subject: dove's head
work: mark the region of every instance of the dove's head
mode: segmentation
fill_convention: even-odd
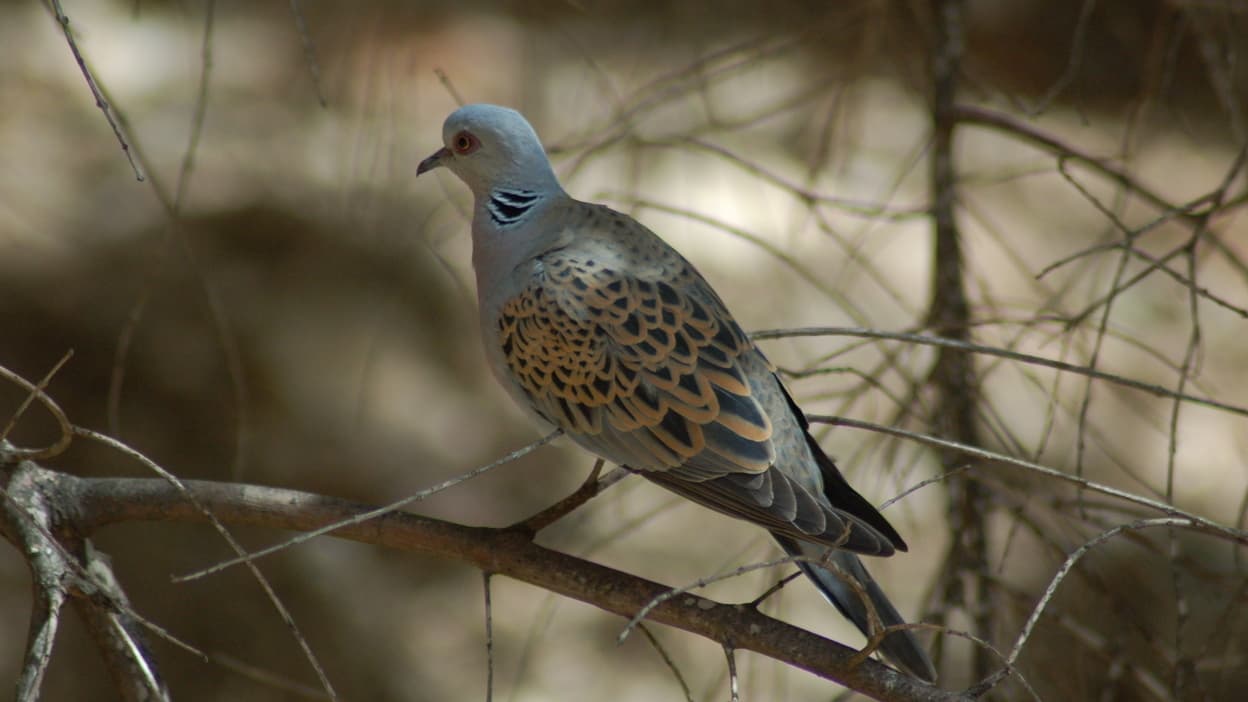
[[[446,167],[468,185],[476,197],[488,197],[491,192],[500,187],[542,192],[560,187],[536,132],[519,112],[508,108],[487,104],[472,104],[460,108],[448,116],[443,126],[443,147],[419,164],[417,175],[438,167]]]

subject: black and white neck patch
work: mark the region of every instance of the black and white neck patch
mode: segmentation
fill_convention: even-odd
[[[533,191],[499,188],[492,191],[486,206],[491,218],[496,225],[502,227],[511,226],[522,220],[527,213],[539,202],[542,196],[538,193]]]

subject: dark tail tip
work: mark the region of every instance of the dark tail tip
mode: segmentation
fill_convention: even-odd
[[[828,600],[865,635],[870,636],[872,622],[869,610],[856,589],[846,583],[833,571],[803,560],[798,566]],[[911,676],[930,682],[937,680],[937,670],[912,628],[892,632],[884,637],[878,649],[884,658]],[[855,554],[844,551],[834,551],[831,555],[832,562],[844,573],[858,582],[867,596],[880,624],[886,627],[902,625],[906,623]],[[824,547],[798,542],[788,537],[776,536],[783,549],[791,555],[802,555],[808,557],[820,557]]]

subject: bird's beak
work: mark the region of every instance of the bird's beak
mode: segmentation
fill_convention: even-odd
[[[443,147],[419,163],[416,173],[417,176],[434,169],[443,165],[443,159],[450,157],[451,153],[447,148]]]

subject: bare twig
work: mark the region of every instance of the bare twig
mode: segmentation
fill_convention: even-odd
[[[599,477],[600,473],[605,461],[599,457],[595,462],[590,474],[576,491],[553,505],[522,521],[517,526],[535,534],[550,525],[554,523],[627,476],[630,472],[623,468],[617,467],[605,476]]]
[[[899,332],[891,332],[849,327],[809,327],[798,329],[765,330],[751,333],[751,337],[760,340],[793,336],[847,336],[884,339],[941,347],[956,348],[980,354],[991,355],[1089,377],[1145,392],[1158,397],[1176,399],[1248,417],[1248,407],[1233,404],[1209,398],[1186,394],[1176,395],[1174,391],[1166,387],[1078,365],[1000,348],[940,337]]]
[[[1031,635],[1037,622],[1051,601],[1058,588],[1081,558],[1093,549],[1124,532],[1164,526],[1193,528],[1197,526],[1190,518],[1177,516],[1140,520],[1114,527],[1087,541],[1073,552],[1056,572],[1046,588],[1044,593],[1036,603],[1031,614],[1019,634],[1006,659],[1007,664],[1014,665]]]
[[[447,91],[458,106],[462,106],[466,104],[465,100],[456,88],[447,73],[441,67],[434,67],[434,72],[439,81]]]
[[[493,702],[495,664],[494,655],[493,614],[491,584],[492,573],[483,569],[482,574],[484,605],[485,644],[487,664],[486,691],[486,702]]]
[[[131,152],[131,148],[124,135],[119,120],[116,116],[114,108],[110,106],[78,46],[70,26],[70,20],[64,12],[59,0],[51,0],[48,5],[60,27],[68,45],[91,92],[99,109],[103,113],[138,181],[145,179]]]
[[[637,628],[660,657],[666,667],[672,674],[682,691],[686,702],[694,702],[693,694],[681,671],[666,649],[658,639],[643,622]]]
[[[244,662],[228,654],[217,652],[210,656],[211,662],[242,677],[256,682],[268,688],[288,693],[301,698],[315,700],[332,700],[322,689],[302,684],[289,678]]]
[[[32,384],[24,378],[0,365],[0,377],[21,387],[27,391],[27,396],[14,412],[0,432],[0,463],[14,463],[21,459],[40,460],[60,455],[72,441],[72,427],[65,413],[53,399],[44,392],[46,388],[56,374],[74,354],[70,349],[62,357],[37,384]],[[60,433],[56,441],[47,447],[36,449],[22,449],[7,443],[6,439],[19,420],[34,400],[38,400],[49,412],[57,422]]]
[[[244,554],[237,558],[224,561],[206,569],[175,577],[173,582],[183,582],[201,578],[244,563],[250,564],[256,560],[351,525],[358,524],[380,517],[474,478],[502,465],[512,462],[561,436],[561,431],[557,430],[544,437],[506,455],[499,459],[456,476],[412,495],[362,514],[350,517],[349,521],[325,525],[259,551]]]
[[[731,702],[740,702],[740,686],[737,671],[735,651],[731,644],[724,643],[722,646],[726,659],[729,678],[729,684],[730,698]]]
[[[323,91],[321,75],[315,44],[309,31],[304,14],[299,5],[299,0],[290,0],[291,10],[303,50],[304,57],[319,105],[323,108],[328,108],[328,103]]]
[[[337,700],[337,695],[323,668],[294,620],[293,616],[256,564],[246,557],[246,551],[216,515],[206,506],[198,502],[183,482],[137,450],[115,439],[81,427],[74,427],[75,434],[104,444],[139,462],[181,494],[214,528],[232,550],[238,554],[289,630],[316,674],[322,687],[331,698]]]
[[[1068,483],[1081,488],[1107,495],[1166,514],[1179,516],[1189,521],[1192,528],[1211,534],[1238,544],[1248,546],[1248,531],[1227,526],[1210,519],[1181,509],[1162,501],[1158,501],[1032,462],[941,438],[912,432],[902,429],[846,418],[811,414],[806,417],[812,422],[819,422],[868,430],[907,439],[945,450],[949,450],[982,460],[1020,468]]]

